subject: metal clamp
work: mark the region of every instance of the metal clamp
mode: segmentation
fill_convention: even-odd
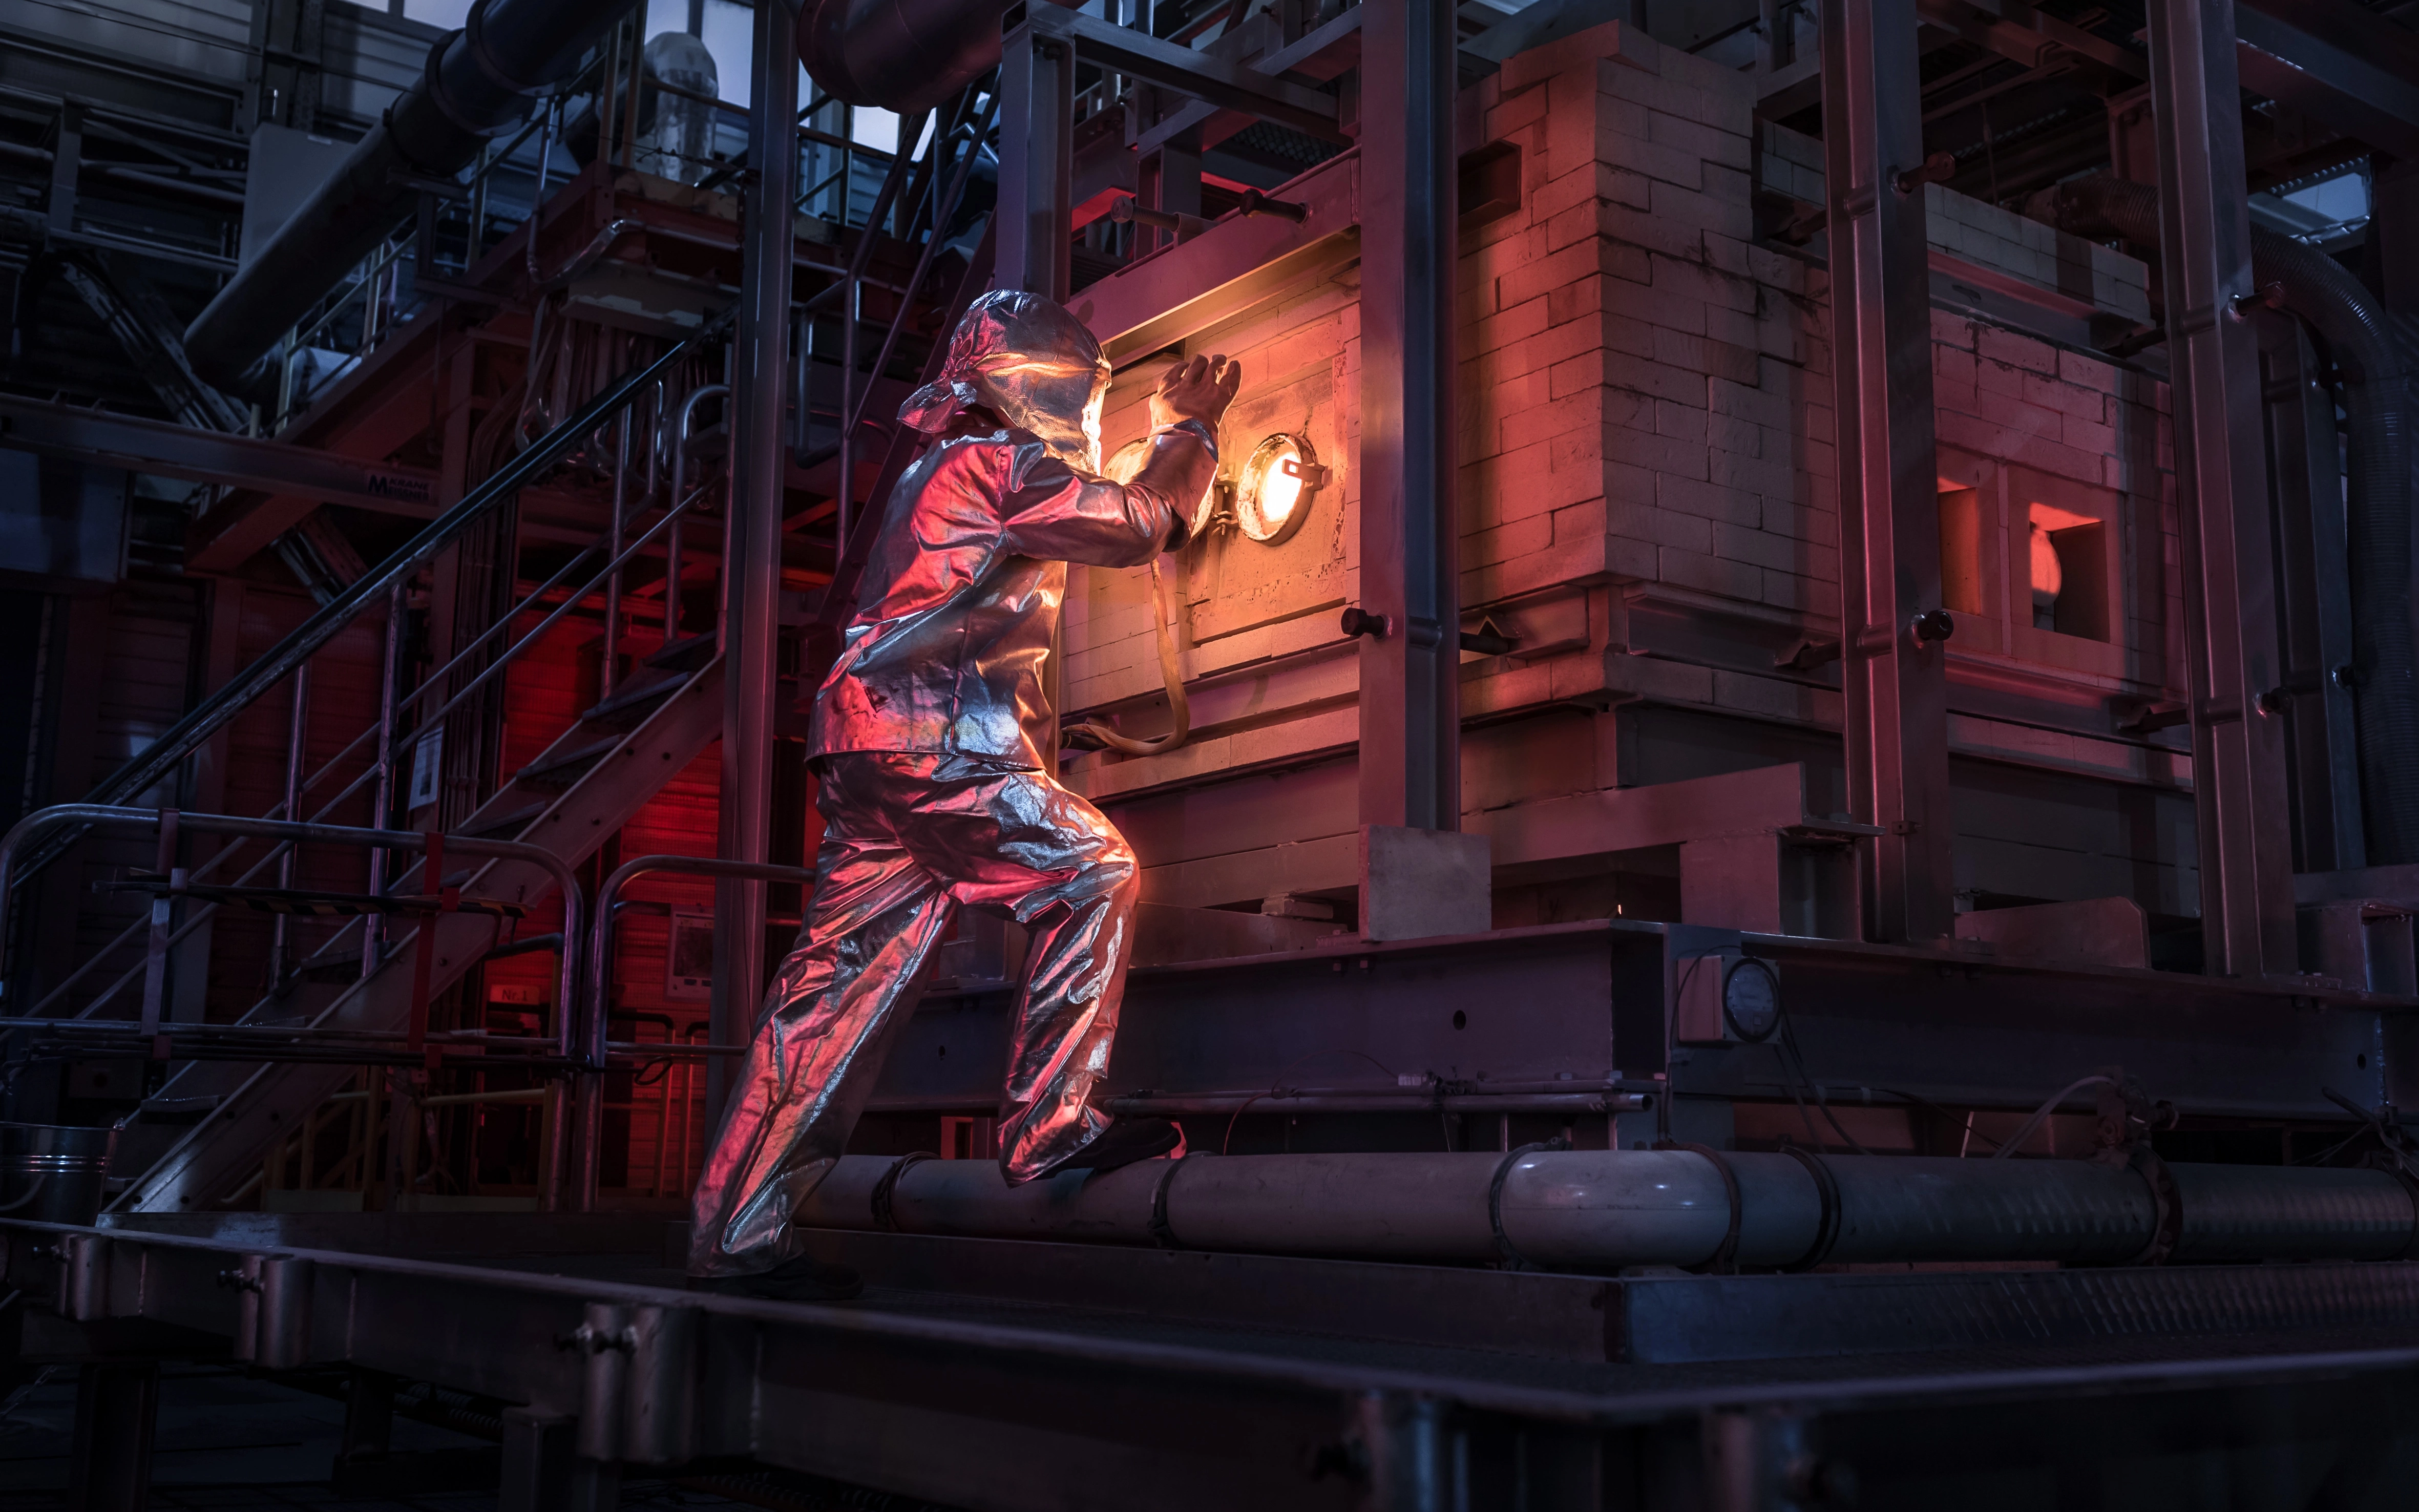
[[[2174,1250],[2180,1236],[2183,1215],[2180,1194],[2167,1166],[2146,1141],[2136,1146],[2126,1162],[2128,1168],[2140,1175],[2150,1191],[2155,1207],[2152,1237],[2145,1248],[2124,1263],[2129,1265],[2153,1266],[2165,1263]]]
[[[916,1164],[941,1158],[936,1152],[917,1151],[899,1157],[876,1182],[871,1195],[870,1205],[872,1217],[879,1227],[886,1231],[899,1232],[895,1217],[894,1201],[897,1184],[905,1172]]]
[[[466,34],[459,27],[439,38],[430,48],[424,65],[423,92],[447,122],[467,135],[489,140],[502,135],[521,123],[511,116],[484,125],[453,98],[443,82],[441,61],[455,40]],[[393,105],[390,104],[382,120],[392,131]]]
[[[1561,1141],[1527,1144],[1509,1151],[1499,1164],[1491,1179],[1488,1201],[1488,1213],[1493,1239],[1499,1252],[1511,1268],[1517,1270],[1540,1269],[1518,1251],[1509,1240],[1503,1227],[1502,1212],[1502,1191],[1509,1174],[1518,1161],[1530,1154],[1560,1147]]]
[[[516,79],[502,68],[493,55],[484,37],[484,27],[488,0],[476,0],[467,14],[462,30],[457,34],[462,38],[467,54],[482,75],[502,91],[526,98],[540,98],[555,93],[561,81],[530,83]]]
[[[1148,1229],[1155,1244],[1163,1249],[1180,1249],[1184,1247],[1174,1232],[1167,1217],[1168,1195],[1174,1180],[1186,1162],[1207,1151],[1189,1151],[1182,1159],[1165,1163],[1167,1167],[1154,1187],[1148,1225]]]
[[[1822,1263],[1836,1242],[1841,1219],[1841,1201],[1836,1178],[1819,1154],[1794,1144],[1783,1144],[1782,1151],[1797,1160],[1807,1170],[1816,1185],[1820,1206],[1816,1239],[1802,1257],[1780,1269],[1793,1273],[1809,1271]]]
[[[572,1331],[556,1336],[554,1341],[557,1349],[593,1355],[610,1351],[632,1353],[637,1346],[636,1329],[631,1326],[601,1326],[592,1321],[584,1321]]]

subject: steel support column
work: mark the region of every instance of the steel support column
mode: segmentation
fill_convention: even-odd
[[[160,1367],[156,1361],[114,1361],[82,1365],[78,1380],[69,1468],[69,1505],[76,1512],[140,1512],[147,1501],[159,1397]]]
[[[1386,633],[1363,637],[1360,668],[1359,814],[1362,825],[1443,831],[1457,830],[1459,814],[1457,526],[1454,486],[1453,286],[1456,237],[1453,103],[1456,95],[1455,8],[1443,0],[1401,0],[1364,9],[1362,67],[1363,254],[1361,304],[1361,593],[1364,609],[1389,622]]]
[[[1872,840],[1863,879],[1864,932],[1872,940],[1922,942],[1951,932],[1951,816],[1946,751],[1947,710],[1937,493],[1924,199],[1921,185],[1903,177],[1923,162],[1916,16],[1911,0],[1834,0],[1823,7],[1821,33],[1838,467],[1846,762],[1854,817],[1888,831]]]
[[[731,398],[732,473],[724,568],[723,649],[726,661],[717,856],[760,864],[769,856],[784,475],[787,462],[785,396],[793,287],[793,207],[797,192],[795,12],[781,0],[757,7],[748,200],[740,316],[735,325]],[[711,1032],[716,1044],[745,1043],[763,980],[764,884],[734,878],[718,881]],[[718,1058],[708,1069],[708,1126],[718,1117],[731,1068]]]
[[[2149,40],[2162,222],[2162,257],[2182,549],[2187,673],[2192,710],[2201,913],[2207,972],[2252,978],[2297,969],[2284,728],[2274,585],[2266,504],[2267,474],[2257,332],[2237,302],[2254,292],[2232,0],[2160,0],[2150,8]]]
[[[1009,12],[1001,62],[1001,103],[994,287],[1038,293],[1063,302],[1071,293],[1073,49],[1067,41],[1039,35],[1021,7]]]

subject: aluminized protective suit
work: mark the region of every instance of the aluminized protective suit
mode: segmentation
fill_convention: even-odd
[[[1050,779],[1041,755],[1055,719],[1040,679],[1064,599],[1067,563],[1132,566],[1178,545],[1218,462],[1210,428],[1191,419],[1157,431],[1148,462],[1123,486],[1099,476],[1099,420],[1110,373],[1096,341],[1068,311],[1032,294],[999,290],[978,299],[954,334],[942,379],[910,396],[901,421],[936,437],[890,498],[841,651],[817,695],[811,747],[826,828],[800,939],[780,969],[697,1192],[690,1271],[704,1276],[764,1272],[795,1255],[791,1216],[840,1156],[896,1030],[912,1011],[932,954],[963,903],[1009,914],[1030,930],[1027,971],[1011,1034],[999,1138],[1007,1179],[1025,1181],[1065,1163],[1108,1126],[1086,1099],[1107,1064],[1130,949],[1138,866],[1131,850],[1100,810]]]

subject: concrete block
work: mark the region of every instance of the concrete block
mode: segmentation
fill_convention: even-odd
[[[1613,535],[1704,554],[1713,553],[1715,523],[1709,519],[1642,504],[1607,501],[1605,528]]]
[[[2117,369],[2111,363],[2061,348],[2058,353],[2058,375],[2061,381],[2104,394],[2113,394],[2117,390]]]
[[[1658,437],[1625,426],[1606,426],[1603,430],[1603,454],[1608,461],[1651,470],[1656,476],[1658,499],[1667,499],[1672,489],[1682,486],[1704,488],[1703,480],[1709,470],[1709,455],[1703,446]],[[1688,511],[1711,515],[1718,512],[1708,507]]]
[[[1660,702],[1709,705],[1713,701],[1713,675],[1710,668],[1609,650],[1605,657],[1605,684],[1610,689]]]
[[[1661,581],[1750,602],[1762,601],[1762,572],[1754,566],[1704,554],[1661,547],[1657,553],[1658,577]]]
[[[1654,429],[1658,436],[1703,446],[1706,439],[1706,412],[1702,407],[1683,404],[1669,400],[1656,400],[1654,409]]]
[[[1687,152],[1705,162],[1717,163],[1744,172],[1750,167],[1752,148],[1749,136],[1699,119],[1684,117],[1657,110],[1649,110],[1649,140],[1657,145]]]
[[[1990,325],[1977,325],[1976,330],[1976,350],[1984,358],[2046,375],[2057,373],[2057,349],[2046,343]]]
[[[1672,368],[1679,368],[1750,387],[1764,374],[1755,349],[1662,326],[1655,330],[1655,360]]]

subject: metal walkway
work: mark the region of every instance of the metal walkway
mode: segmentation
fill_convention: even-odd
[[[971,1508],[1460,1508],[2099,1505],[2392,1505],[2419,1462],[2419,1265],[2385,1264],[1732,1276],[1587,1276],[882,1234],[822,1234],[817,1243],[883,1283],[856,1304],[798,1305],[701,1297],[677,1289],[682,1226],[628,1214],[128,1215],[100,1229],[0,1227],[27,1361],[207,1357],[223,1350],[265,1371],[346,1364],[522,1405],[503,1412],[506,1464],[543,1465],[503,1506],[610,1505],[613,1466],[747,1460]],[[80,1442],[121,1445],[131,1428],[95,1420]]]

